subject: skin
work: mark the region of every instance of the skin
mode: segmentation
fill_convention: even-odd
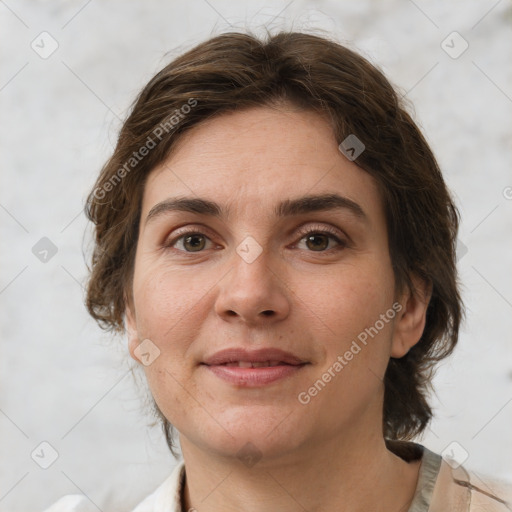
[[[429,298],[426,284],[416,280],[417,293],[398,293],[394,284],[383,205],[374,179],[340,152],[331,127],[321,115],[282,104],[279,108],[259,107],[206,120],[182,137],[168,160],[152,171],[145,186],[133,284],[133,302],[126,312],[130,354],[139,362],[135,351],[142,340],[148,339],[157,346],[161,354],[144,369],[152,393],[160,409],[178,431],[187,473],[183,510],[193,507],[201,512],[222,511],[392,511],[407,510],[417,484],[419,462],[407,463],[386,449],[382,433],[383,376],[390,357],[401,357],[421,338]],[[233,345],[246,348],[277,347],[293,353],[310,363],[291,377],[257,388],[239,387],[221,380],[199,363],[208,355]],[[351,345],[359,334],[378,320],[397,301],[403,309],[307,404],[301,404],[296,397],[311,387]],[[334,192],[359,204],[367,216],[364,222],[347,209],[316,212],[281,218],[274,216],[274,206],[284,199]],[[213,200],[231,213],[223,218],[188,212],[169,212],[144,222],[151,208],[164,200],[184,196]],[[250,264],[235,249],[248,236],[253,237],[264,251]],[[196,252],[178,236],[178,228],[199,231],[200,250]],[[236,453],[250,441],[260,460],[249,468]],[[317,233],[314,246],[298,229],[302,227]],[[343,244],[318,232],[332,227]]]

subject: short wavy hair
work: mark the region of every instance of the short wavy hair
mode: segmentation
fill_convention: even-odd
[[[411,439],[423,431],[433,416],[428,400],[434,367],[454,349],[464,313],[457,282],[456,245],[459,216],[432,151],[406,108],[404,99],[377,68],[357,53],[325,36],[294,32],[282,32],[261,38],[248,33],[229,32],[210,38],[182,54],[157,73],[141,91],[121,129],[114,152],[103,168],[87,200],[86,215],[94,224],[94,244],[86,297],[87,310],[103,329],[124,334],[125,307],[132,304],[133,275],[143,192],[147,177],[156,166],[167,158],[180,136],[192,127],[214,116],[258,106],[271,106],[285,102],[326,116],[339,143],[353,133],[365,144],[365,150],[354,163],[374,178],[384,205],[389,239],[389,249],[397,290],[413,289],[412,276],[419,276],[431,285],[432,294],[427,311],[425,329],[419,342],[403,357],[390,359],[384,378],[383,435],[387,441]],[[160,411],[160,417],[169,447],[173,453],[173,428]]]

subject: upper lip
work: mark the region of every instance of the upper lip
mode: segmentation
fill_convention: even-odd
[[[283,350],[275,348],[263,348],[255,350],[248,350],[241,348],[234,347],[219,351],[206,358],[202,363],[210,366],[242,361],[247,362],[256,362],[277,361],[292,365],[299,365],[307,362],[292,354]]]

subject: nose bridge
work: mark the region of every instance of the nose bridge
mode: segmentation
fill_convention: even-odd
[[[263,293],[263,290],[269,287],[271,279],[269,275],[273,275],[269,268],[269,261],[271,258],[268,247],[262,247],[253,237],[247,237],[236,247],[236,255],[233,255],[233,281],[242,285],[246,282],[252,285],[257,285],[252,289],[256,292]]]
[[[248,322],[255,321],[261,318],[283,318],[288,314],[289,308],[288,300],[282,280],[276,270],[272,270],[272,264],[273,258],[269,251],[261,245],[252,236],[246,236],[236,248],[229,263],[231,271],[223,282],[216,303],[216,309],[218,314],[226,318],[236,316]]]

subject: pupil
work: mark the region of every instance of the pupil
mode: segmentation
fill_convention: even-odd
[[[326,236],[324,235],[310,235],[308,238],[308,243],[312,241],[313,248],[318,248],[325,249],[326,247],[326,243],[325,245],[326,240]],[[315,243],[314,240],[316,239],[320,239],[320,243]]]
[[[192,235],[185,238],[185,244],[189,244],[191,248],[195,249],[199,248],[199,249],[203,248],[204,244],[204,239],[199,235]]]

